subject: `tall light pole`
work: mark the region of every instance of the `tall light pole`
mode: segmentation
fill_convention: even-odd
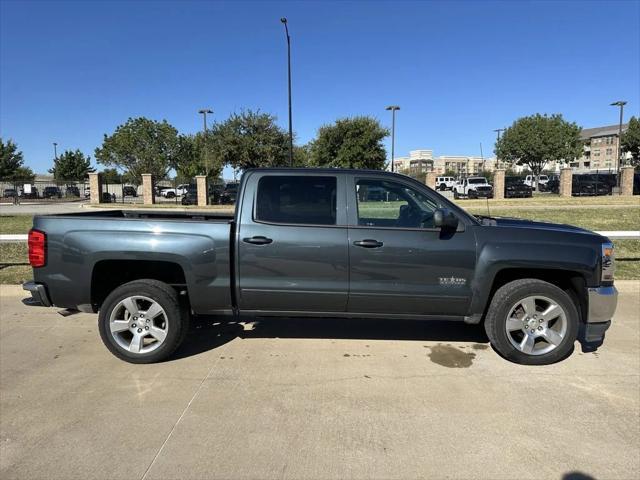
[[[499,128],[494,130],[497,134],[497,142],[495,143],[499,143],[501,134],[501,132],[505,130],[505,128]],[[499,161],[497,153],[496,155],[496,167],[494,168],[499,168]]]
[[[209,109],[200,109],[198,112],[198,113],[203,115],[204,131],[205,135],[207,132],[207,114],[213,114],[213,111]]]
[[[400,109],[400,107],[395,105],[391,105],[386,107],[385,110],[393,112],[392,113],[392,134],[391,157],[391,172],[394,172],[394,160],[395,132],[395,112]]]
[[[623,112],[624,106],[628,102],[620,100],[609,104],[612,106],[620,106],[619,125],[619,130],[617,146],[617,151],[616,172],[618,180],[618,187],[620,184],[620,167],[622,159],[621,138],[622,134]]]
[[[287,20],[284,16],[280,19],[285,28],[287,44],[288,72],[288,109],[289,131],[289,154],[290,166],[293,166],[293,142],[292,119],[292,110],[291,87],[291,60],[290,37],[288,29],[288,25]]]
[[[201,109],[197,112],[203,115],[204,136],[205,146],[205,170],[206,168],[205,174],[208,175],[209,171],[208,152],[206,148],[207,140],[207,114],[213,114],[213,110],[206,108],[208,109]]]
[[[53,142],[54,152],[54,159],[58,160],[57,159],[57,145],[59,145],[55,142]]]

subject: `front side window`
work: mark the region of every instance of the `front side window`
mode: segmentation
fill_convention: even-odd
[[[434,228],[433,216],[434,212],[438,207],[436,203],[428,197],[415,189],[394,181],[361,179],[356,182],[356,193],[358,212],[358,225],[362,226],[406,228]]]
[[[293,224],[336,225],[336,202],[337,184],[336,177],[328,176],[273,176],[269,175],[263,177],[259,180],[257,194],[255,216],[258,221]]]

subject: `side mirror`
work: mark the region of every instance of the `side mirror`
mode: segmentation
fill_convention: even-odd
[[[457,228],[459,221],[457,217],[448,209],[444,208],[440,208],[435,210],[433,218],[435,227],[443,229],[451,229],[455,230]]]

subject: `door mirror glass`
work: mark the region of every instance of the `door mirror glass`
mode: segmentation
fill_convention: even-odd
[[[457,217],[448,209],[444,208],[436,209],[433,215],[433,222],[436,227],[443,229],[456,229],[458,225],[459,221]]]

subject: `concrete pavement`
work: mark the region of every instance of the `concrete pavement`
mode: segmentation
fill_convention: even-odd
[[[385,321],[274,319],[253,324],[215,324],[212,320],[194,325],[185,346],[171,361],[154,365],[131,365],[113,358],[99,341],[95,315],[80,314],[64,318],[53,309],[23,306],[24,293],[16,287],[0,286],[0,478],[118,479],[399,478],[562,479],[573,473],[598,478],[637,478],[640,473],[640,282],[621,282],[620,305],[604,346],[597,353],[581,354],[578,348],[568,360],[548,367],[524,367],[503,361],[488,345],[481,328],[455,324]]]

